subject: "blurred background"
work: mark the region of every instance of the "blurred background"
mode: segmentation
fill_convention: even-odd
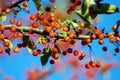
[[[46,66],[42,67],[41,63],[40,62],[40,56],[35,57],[32,55],[28,53],[27,49],[22,48],[20,49],[20,53],[16,54],[12,52],[10,56],[8,54],[4,53],[0,55],[0,80],[32,80],[30,79],[34,77],[37,79],[31,79],[34,80],[119,80],[120,78],[119,74],[120,72],[120,62],[119,64],[120,58],[120,54],[114,55],[114,49],[117,47],[109,42],[106,38],[105,40],[105,44],[101,47],[97,42],[97,40],[93,41],[91,44],[93,49],[92,52],[94,55],[92,56],[96,61],[100,61],[102,63],[102,67],[98,69],[87,69],[83,66],[89,61],[89,56],[85,57],[86,58],[81,61],[80,61],[72,55],[70,54],[63,56],[58,60],[56,64],[52,65],[48,62]],[[99,14],[98,19],[95,23],[95,25],[99,27],[101,29],[105,28],[105,32],[110,32],[113,30],[111,29],[113,25],[116,25],[116,21],[120,20],[120,13],[114,13],[116,14],[106,15],[100,15]],[[58,9],[56,10],[56,14],[62,15],[64,15],[60,17],[64,17],[69,18],[77,17],[78,16],[68,15],[66,12],[66,10],[69,4],[69,0],[56,0],[56,2],[54,3],[52,3],[48,0],[41,0],[42,4],[43,9],[44,8],[47,6],[57,5]],[[29,14],[23,11],[22,11],[18,14],[16,18],[17,20],[21,20],[23,23],[23,25],[29,25],[30,22],[28,21],[30,14],[33,14],[37,12],[35,8],[34,4],[32,0],[30,0],[28,10],[30,10],[30,12]],[[80,51],[84,51],[89,54],[89,48],[85,46],[86,47],[80,46],[82,45],[78,42],[77,42],[74,47]],[[17,0],[0,0],[0,7],[3,8],[9,6],[12,1],[19,1]],[[116,5],[120,10],[120,0],[103,0],[102,3],[108,3]],[[13,17],[13,14],[9,13],[11,14],[7,15],[7,20],[2,24],[8,24],[9,19]],[[103,52],[102,49],[102,48],[104,45],[107,46],[108,50],[107,52]],[[14,47],[19,42],[18,40],[14,40],[11,42],[14,42]],[[41,46],[37,45],[40,47],[43,47]]]

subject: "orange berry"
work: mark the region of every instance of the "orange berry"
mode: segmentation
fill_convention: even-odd
[[[120,37],[116,37],[116,41],[119,42],[120,42]]]
[[[55,25],[55,22],[51,22],[49,25],[52,27],[56,26]]]
[[[69,31],[69,27],[68,26],[64,26],[63,29],[63,31],[68,32]]]
[[[52,31],[52,27],[46,27],[46,29],[44,29],[48,32],[51,32]]]
[[[0,8],[0,15],[2,15],[2,8]]]
[[[36,19],[36,15],[34,14],[33,13],[30,17],[31,20],[35,20]]]
[[[54,17],[55,16],[53,12],[50,12],[49,15],[50,17]]]
[[[96,63],[93,62],[91,65],[91,67],[94,67],[92,68],[96,67]]]
[[[56,29],[60,29],[61,25],[60,27],[60,24],[57,23],[55,26]]]
[[[0,40],[3,40],[4,39],[4,35],[2,34],[0,34]]]
[[[52,53],[58,53],[58,49],[56,48],[52,48]]]
[[[88,69],[91,67],[90,64],[85,64],[85,68]]]
[[[85,51],[84,53],[83,51],[81,54],[82,57],[85,57],[86,55]]]
[[[109,38],[114,38],[114,36],[115,35],[111,34],[110,33]]]
[[[58,53],[53,53],[52,56],[52,58],[56,59],[60,58],[59,57]]]
[[[10,29],[11,32],[16,32],[16,30],[17,30],[15,26],[12,26]]]
[[[23,37],[23,34],[20,32],[18,32],[18,37]]]
[[[75,33],[72,32],[70,33],[69,34],[70,39],[73,39],[75,37]]]
[[[70,37],[69,36],[65,36],[64,39],[67,43],[70,39]]]
[[[104,34],[102,33],[98,35],[99,39],[103,39],[104,38]]]
[[[78,50],[74,50],[73,52],[74,56],[78,56],[79,52]]]
[[[10,19],[9,23],[12,24],[16,23],[15,22],[15,19]]]
[[[15,48],[12,50],[16,53],[19,53],[19,48]]]
[[[95,29],[94,32],[97,36],[98,35],[100,34],[100,30],[99,29]]]
[[[94,67],[92,68],[96,67],[96,66],[95,62],[91,61],[89,63],[91,67]]]
[[[96,67],[99,68],[101,67],[101,63],[96,63]]]
[[[43,25],[44,25],[44,24],[43,20],[40,20],[40,24]]]
[[[114,42],[114,38],[109,38],[109,41],[113,43]]]
[[[36,16],[40,21],[41,18],[41,14],[39,13],[37,13]]]
[[[6,41],[4,41],[4,46],[6,47],[10,46],[10,42]]]
[[[55,37],[55,33],[54,32],[50,32],[49,35],[52,39],[53,38]]]
[[[12,0],[11,5],[14,5],[16,3],[13,1]]]
[[[14,38],[17,38],[18,36],[17,32],[16,34],[15,32],[13,35]]]
[[[99,39],[98,43],[101,45],[104,44],[104,40],[103,39]]]
[[[53,16],[51,19],[50,17],[50,22],[55,22],[55,18]]]
[[[24,7],[28,7],[29,5],[27,1],[24,1],[23,4]]]
[[[17,21],[16,23],[16,27],[17,25],[18,27],[22,26],[22,22],[21,21]]]
[[[32,54],[34,55],[32,56],[38,56],[39,54],[39,52],[38,51],[34,51]]]
[[[0,54],[3,53],[3,49],[4,48],[0,47]]]
[[[91,37],[92,39],[96,39],[98,37],[94,34],[92,34]]]
[[[6,14],[10,13],[11,9],[7,8],[6,10],[5,8],[5,13],[8,13]]]
[[[38,24],[39,23],[35,22],[33,23],[32,24],[33,29],[34,28],[38,28]]]
[[[46,44],[48,42],[44,39],[41,40],[42,44]]]
[[[86,40],[87,43],[91,43],[93,41],[89,38],[87,39]]]
[[[6,25],[0,25],[0,31],[4,31],[6,27],[4,26]]]
[[[80,22],[79,25],[82,29],[85,25],[84,22]]]
[[[112,26],[112,30],[115,31],[117,28],[117,26]]]

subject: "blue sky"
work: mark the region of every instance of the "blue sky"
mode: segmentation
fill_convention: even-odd
[[[11,56],[6,55],[2,56],[0,56],[0,69],[1,67],[3,71],[4,72],[0,73],[0,80],[2,80],[4,76],[8,75],[9,76],[14,76],[14,80],[24,80],[25,78],[25,72],[26,70],[31,68],[34,65],[43,69],[49,68],[53,67],[51,65],[47,64],[45,68],[42,68],[40,61],[40,60],[39,56],[35,57],[30,54],[29,55],[26,49],[22,49],[20,53],[16,54],[14,54],[13,52]],[[101,28],[101,27],[104,28],[105,26],[105,31],[111,31],[111,27],[116,24],[116,21],[119,20],[120,20],[120,13],[114,13],[116,14],[106,15],[101,15],[99,16],[100,20],[101,21],[97,23],[97,26]],[[62,80],[60,79],[64,80],[68,79],[71,75],[73,71],[70,70],[70,69],[66,69],[64,70],[59,73],[52,74],[51,77],[50,75],[51,80]],[[103,48],[97,44],[96,45],[97,41],[95,41],[92,43],[94,51],[96,56],[99,57],[99,56],[104,57],[104,54],[108,54],[103,52],[102,52],[101,48]],[[110,71],[110,76],[111,76],[109,80],[119,80],[120,78],[119,74],[120,72],[120,68],[115,68]],[[103,0],[103,2],[110,3],[114,4],[119,7],[120,10],[120,0]],[[108,42],[105,42],[105,45],[109,46],[109,49],[108,47],[110,54],[112,50],[115,46],[114,46]],[[112,56],[112,60],[115,60],[119,62],[120,60],[120,54],[116,55],[118,56]],[[24,16],[25,13],[23,11],[22,13],[18,15],[18,20],[22,18],[19,17]],[[45,5],[49,4],[48,0],[42,0],[42,4],[46,4]],[[34,6],[33,6],[29,8],[34,10],[30,13],[35,13],[34,8]],[[98,80],[102,80],[100,75],[99,74],[99,79],[95,79]],[[88,51],[87,47],[86,49],[85,47],[84,50]],[[33,5],[33,3],[30,3],[30,5]],[[86,80],[84,79],[86,78],[82,79],[82,80]],[[108,80],[107,78],[106,80]]]

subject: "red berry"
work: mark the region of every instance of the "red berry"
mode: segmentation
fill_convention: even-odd
[[[4,46],[6,47],[10,46],[10,42],[6,41],[4,41]]]
[[[36,19],[36,15],[34,14],[33,13],[30,17],[31,20],[35,20]]]
[[[73,52],[74,56],[78,56],[79,52],[78,50],[74,50]]]
[[[18,27],[22,26],[22,22],[21,21],[17,21],[16,23],[16,27],[17,25]]]
[[[68,53],[72,53],[73,52],[72,48],[68,48],[67,51]]]
[[[107,47],[105,46],[101,49],[103,49],[103,51],[107,51]]]
[[[83,51],[81,54],[82,57],[85,57],[86,55],[85,51],[84,53]]]
[[[56,0],[50,0],[50,2],[54,3]]]
[[[85,57],[82,57],[81,55],[77,57],[79,58],[77,59],[81,60]]]
[[[58,53],[53,53],[52,56],[54,59],[58,59],[59,57]]]
[[[33,54],[33,56],[38,56],[39,54],[39,52],[35,51],[31,54]]]
[[[12,24],[16,23],[15,22],[15,19],[10,19],[9,23]]]
[[[54,60],[50,60],[50,64],[54,64],[56,62]]]
[[[36,22],[32,23],[32,27],[35,28],[39,27],[38,26],[38,24],[39,23]]]
[[[87,69],[89,69],[91,67],[90,64],[86,64],[85,67]]]
[[[58,49],[56,48],[52,48],[52,53],[58,53]]]
[[[103,39],[99,39],[98,43],[101,45],[104,44],[104,40]]]
[[[3,53],[3,49],[4,48],[0,47],[0,54]]]
[[[61,53],[65,56],[67,53],[68,52],[64,51]]]
[[[12,26],[10,29],[11,32],[15,32],[17,30],[15,26]]]
[[[101,64],[100,63],[96,63],[96,67],[99,68],[101,67]]]

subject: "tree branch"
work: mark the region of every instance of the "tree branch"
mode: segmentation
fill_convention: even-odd
[[[25,1],[26,0],[20,0],[14,3],[14,4],[9,6],[6,8],[2,10],[4,13],[5,9],[9,8],[10,9],[14,7],[17,7],[18,5],[19,4]]]
[[[15,26],[17,30],[17,31],[24,32],[29,32],[31,30],[35,31],[33,32],[37,34],[45,35],[44,32],[44,30],[36,28],[32,28],[31,26],[25,26],[19,27]],[[78,39],[81,40],[91,38],[91,37],[92,36],[88,35],[79,34],[77,37],[76,35],[74,39]],[[56,33],[56,36],[55,37],[64,39],[64,35],[60,33]],[[110,32],[110,33],[105,35],[105,38],[109,37],[109,35],[113,34],[114,36],[115,32]],[[4,25],[6,26],[6,29],[9,29],[12,28],[10,27],[14,25]],[[47,35],[47,34],[46,33],[46,35]]]

